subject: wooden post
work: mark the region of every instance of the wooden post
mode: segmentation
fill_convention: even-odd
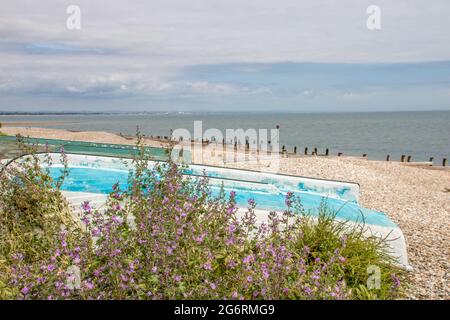
[[[411,162],[411,157],[410,154],[407,158],[407,162]]]
[[[249,142],[247,139],[245,142],[245,160],[248,161],[249,157]]]
[[[430,157],[429,160],[429,162],[433,162],[434,158],[432,157]]]
[[[340,152],[338,153],[338,157],[342,156],[344,154]]]
[[[304,154],[307,155],[308,155],[308,147],[305,147]]]
[[[405,161],[405,157],[407,156],[403,155],[401,157],[401,162],[404,162]]]
[[[327,147],[325,154],[327,157],[329,154],[329,150]]]
[[[364,159],[366,156],[367,158],[367,154],[363,154]]]
[[[443,158],[442,165],[444,167],[445,167],[447,163],[447,159],[445,158]]]
[[[317,157],[318,152],[317,148],[314,148],[314,153]]]
[[[298,147],[294,146],[293,153],[296,154],[297,152],[297,148]]]
[[[390,155],[387,155],[386,157],[386,161],[390,161]]]

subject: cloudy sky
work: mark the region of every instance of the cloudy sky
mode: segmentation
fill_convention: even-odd
[[[126,1],[52,0],[40,1],[0,0],[0,111],[117,111],[162,110],[179,111],[196,110],[219,111],[353,111],[450,109],[450,2],[446,0],[313,0],[130,0]],[[368,6],[373,4],[381,7],[381,30],[369,30],[366,25]],[[68,6],[74,4],[81,8],[81,30],[69,30],[66,25]]]

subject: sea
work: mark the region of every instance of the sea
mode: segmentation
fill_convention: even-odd
[[[226,129],[271,129],[279,127],[279,141],[291,153],[296,146],[298,153],[303,153],[306,147],[309,153],[316,147],[319,154],[324,153],[327,148],[331,156],[341,152],[345,155],[360,156],[366,153],[369,159],[384,160],[388,154],[391,160],[399,160],[402,155],[410,155],[413,161],[428,161],[431,156],[438,162],[450,157],[450,111],[427,111],[425,112],[384,112],[362,113],[272,113],[262,112],[258,113],[240,112],[167,112],[72,114],[32,114],[0,115],[0,123],[13,122],[25,123],[29,126],[65,129],[77,131],[105,131],[130,135],[135,135],[138,126],[141,133],[150,136],[170,136],[171,130],[182,128],[189,130],[194,135],[194,121],[202,121],[203,132],[212,128],[220,129],[226,136]]]

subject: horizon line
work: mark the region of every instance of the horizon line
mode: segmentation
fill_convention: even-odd
[[[94,111],[62,111],[58,112],[46,111],[0,111],[0,116],[17,115],[109,115],[116,115],[151,114],[218,114],[229,113],[252,114],[272,114],[276,113],[285,114],[322,114],[367,113],[405,113],[436,112],[450,112],[450,109],[434,109],[430,110],[376,110],[372,111],[368,110],[356,111],[293,111],[283,110],[279,111],[273,110],[256,110],[246,111],[236,110],[214,111],[193,110],[177,111],[163,111],[159,110],[151,111]]]

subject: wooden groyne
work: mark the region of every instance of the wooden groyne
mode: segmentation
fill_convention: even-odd
[[[328,147],[320,151],[318,147],[304,147],[303,152],[298,152],[299,150],[298,146],[294,146],[289,149],[286,145],[282,145],[279,152],[281,157],[334,157],[333,154]],[[443,158],[439,163],[435,161],[434,157],[430,157],[428,161],[413,161],[413,156],[408,154],[402,154],[398,160],[393,159],[390,154],[387,154],[384,161],[389,162],[399,162],[405,165],[416,166],[422,166],[447,167],[447,158]],[[258,146],[252,148],[248,140],[243,143],[235,141],[233,143],[227,143],[224,138],[221,142],[204,140],[201,141],[201,145],[208,145],[214,143],[218,145],[222,145],[223,150],[233,150],[235,154],[243,151],[246,155],[252,152],[259,154],[261,150]],[[346,155],[342,152],[334,152],[335,156],[340,157],[352,158],[369,160],[369,154],[364,153],[360,156]],[[263,150],[269,154],[275,152],[269,140],[268,142],[267,150]],[[170,141],[169,137],[165,136],[157,136],[156,139],[162,141]],[[195,142],[190,140],[191,144],[192,148]],[[232,149],[227,148],[230,144],[232,145]],[[200,140],[196,142],[200,144]],[[377,161],[383,161],[382,159]]]

